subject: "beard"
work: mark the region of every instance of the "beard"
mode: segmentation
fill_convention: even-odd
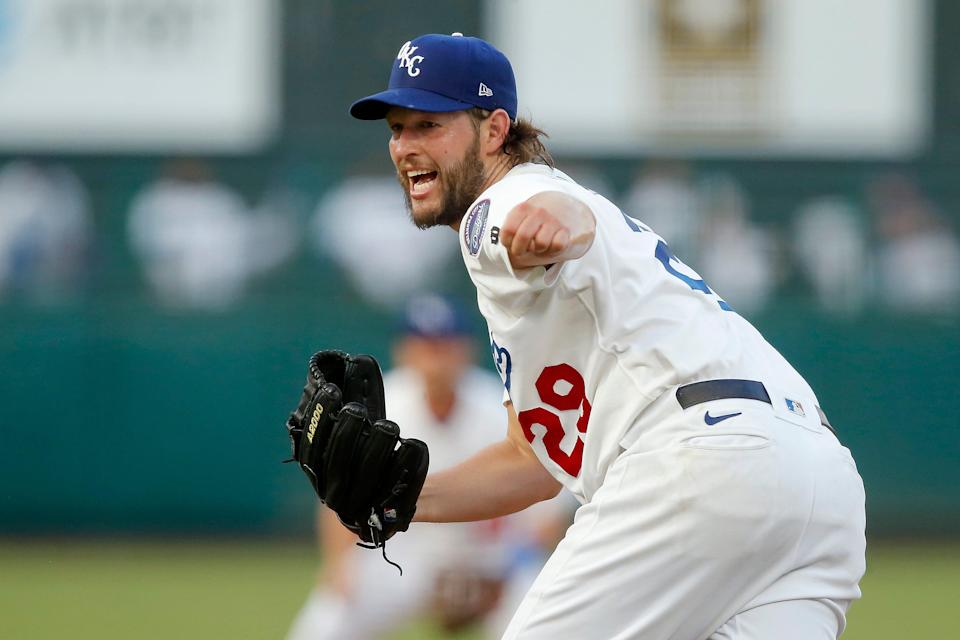
[[[468,207],[473,203],[483,190],[483,185],[485,181],[484,166],[480,158],[479,134],[478,134],[462,160],[451,168],[438,173],[436,180],[440,181],[441,201],[434,209],[417,212],[414,211],[407,178],[398,172],[398,179],[403,187],[407,209],[412,222],[419,228],[424,230],[439,225],[449,226],[458,223],[466,213]]]

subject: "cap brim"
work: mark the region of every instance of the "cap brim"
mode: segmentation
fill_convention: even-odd
[[[450,98],[427,90],[414,88],[398,88],[384,91],[361,99],[353,103],[350,108],[350,114],[357,119],[366,120],[374,120],[383,119],[391,108],[400,107],[420,111],[441,113],[472,109],[475,105]]]

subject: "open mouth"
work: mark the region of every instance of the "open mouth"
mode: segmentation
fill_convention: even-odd
[[[410,183],[410,192],[412,196],[424,196],[432,187],[438,176],[436,171],[417,170],[406,172]]]

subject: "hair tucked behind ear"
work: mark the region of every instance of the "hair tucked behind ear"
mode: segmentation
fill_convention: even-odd
[[[544,131],[534,126],[530,120],[520,118],[512,122],[504,140],[503,149],[506,154],[511,157],[513,166],[525,163],[532,162],[554,167],[554,161],[541,138],[549,137]],[[471,108],[468,112],[477,128],[480,122],[488,118],[493,112],[479,108]]]

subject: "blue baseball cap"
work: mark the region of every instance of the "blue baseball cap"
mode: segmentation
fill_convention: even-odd
[[[471,335],[472,327],[462,306],[450,297],[433,294],[416,296],[409,300],[399,321],[399,332],[404,335],[433,339],[466,337]]]
[[[350,108],[350,115],[361,120],[383,119],[392,106],[427,112],[452,112],[478,107],[488,110],[504,109],[513,121],[517,116],[517,97],[515,77],[510,63],[504,54],[484,40],[456,33],[451,35],[428,34],[407,42],[402,46],[393,65],[387,90],[366,97],[353,103]]]

